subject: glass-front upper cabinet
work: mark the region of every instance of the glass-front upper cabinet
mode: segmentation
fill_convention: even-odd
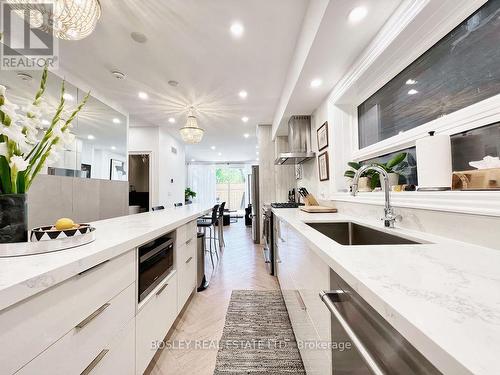
[[[91,95],[86,104],[77,116],[72,122],[71,130],[75,137],[74,141],[68,143],[47,161],[41,173],[56,175],[101,179],[127,180],[127,134],[128,120],[126,116],[103,103]],[[42,71],[5,71],[0,71],[0,84],[6,87],[6,96],[11,102],[20,106],[20,110],[33,100],[39,87]],[[38,135],[40,139],[43,135],[43,131],[49,127],[60,101],[62,79],[56,75],[49,72],[46,90],[43,96],[47,110],[42,119],[42,129]],[[64,110],[61,115],[62,120],[68,119],[87,93],[79,89],[70,83],[65,82],[64,100],[65,100]]]

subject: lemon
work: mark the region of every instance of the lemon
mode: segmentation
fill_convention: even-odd
[[[59,219],[58,219],[55,225],[55,226],[57,230],[64,230],[71,229],[73,228],[75,224],[73,220],[68,218],[61,218]]]

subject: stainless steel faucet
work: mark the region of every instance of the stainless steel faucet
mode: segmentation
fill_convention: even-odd
[[[384,216],[382,219],[384,222],[384,226],[390,228],[394,228],[394,224],[396,220],[401,220],[401,215],[396,215],[390,203],[390,194],[389,177],[387,173],[383,168],[375,164],[370,165],[366,165],[357,170],[353,179],[352,190],[351,195],[356,196],[358,192],[358,183],[360,178],[364,172],[371,170],[378,172],[384,182],[385,201]]]

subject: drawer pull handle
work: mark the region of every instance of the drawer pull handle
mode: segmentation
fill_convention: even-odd
[[[193,258],[193,257],[189,257],[185,262],[187,265]]]
[[[88,324],[94,319],[101,314],[104,310],[110,306],[110,303],[106,303],[103,305],[86,318],[78,324],[74,328],[81,329],[83,328]]]
[[[323,292],[320,292],[320,297],[335,318],[345,331],[352,343],[357,349],[362,358],[373,374],[378,375],[384,375],[385,373],[378,365],[368,350],[355,333],[351,327],[334,304],[331,297],[333,297],[335,302],[342,302],[343,291]]]
[[[188,245],[192,242],[192,239],[188,239],[190,240],[187,240],[185,244]]]
[[[300,306],[303,311],[307,310],[307,308],[304,302],[299,290],[296,290],[296,296]]]
[[[168,283],[164,284],[156,293],[156,296],[159,296],[165,289],[168,285]]]
[[[81,375],[88,375],[97,365],[104,357],[109,351],[109,349],[103,349],[94,359],[81,373]]]
[[[78,275],[82,275],[99,267],[105,264],[105,263],[109,262],[109,258],[108,260],[106,260],[100,263],[85,270],[79,273],[78,274]]]

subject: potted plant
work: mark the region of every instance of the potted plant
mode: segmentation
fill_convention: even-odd
[[[58,152],[66,146],[73,143],[75,137],[71,131],[72,121],[88,100],[89,92],[75,110],[66,119],[62,118],[65,104],[64,93],[64,80],[61,86],[60,99],[55,113],[51,113],[51,108],[43,98],[47,83],[48,69],[44,68],[39,88],[32,100],[26,100],[26,105],[19,106],[9,101],[6,95],[6,87],[0,85],[0,243],[22,242],[27,240],[27,217],[26,194],[38,174],[48,162],[57,160]],[[41,122],[43,118],[52,118],[48,128],[44,130]]]
[[[407,157],[407,153],[403,152],[396,155],[385,163],[376,163],[386,171],[389,177],[389,186],[391,187],[399,184],[399,179],[400,173],[409,165],[405,161]],[[380,185],[380,179],[379,175],[376,171],[372,177],[371,185],[373,189]]]
[[[192,198],[196,197],[197,193],[192,190],[190,189],[192,188],[187,187],[185,190],[185,203],[188,204],[192,203],[191,198]]]
[[[363,173],[359,179],[358,184],[358,190],[361,192],[372,191],[371,184],[371,178],[373,174],[373,171],[368,171]],[[357,170],[361,168],[361,164],[356,162],[347,162],[348,166],[352,168],[345,171],[344,175],[347,179],[348,185],[350,190],[352,186],[352,181],[354,177]]]
[[[400,172],[406,168],[408,164],[403,162],[407,156],[407,152],[398,154],[385,163],[375,163],[385,170],[388,174],[389,178],[389,186],[398,185],[399,181]],[[358,184],[359,191],[373,191],[380,183],[380,179],[379,174],[375,171],[371,170],[365,172],[360,178]],[[361,168],[361,164],[356,162],[349,162],[348,164],[352,169],[345,171],[344,176],[349,180],[349,186],[352,186],[352,180],[357,170]]]

